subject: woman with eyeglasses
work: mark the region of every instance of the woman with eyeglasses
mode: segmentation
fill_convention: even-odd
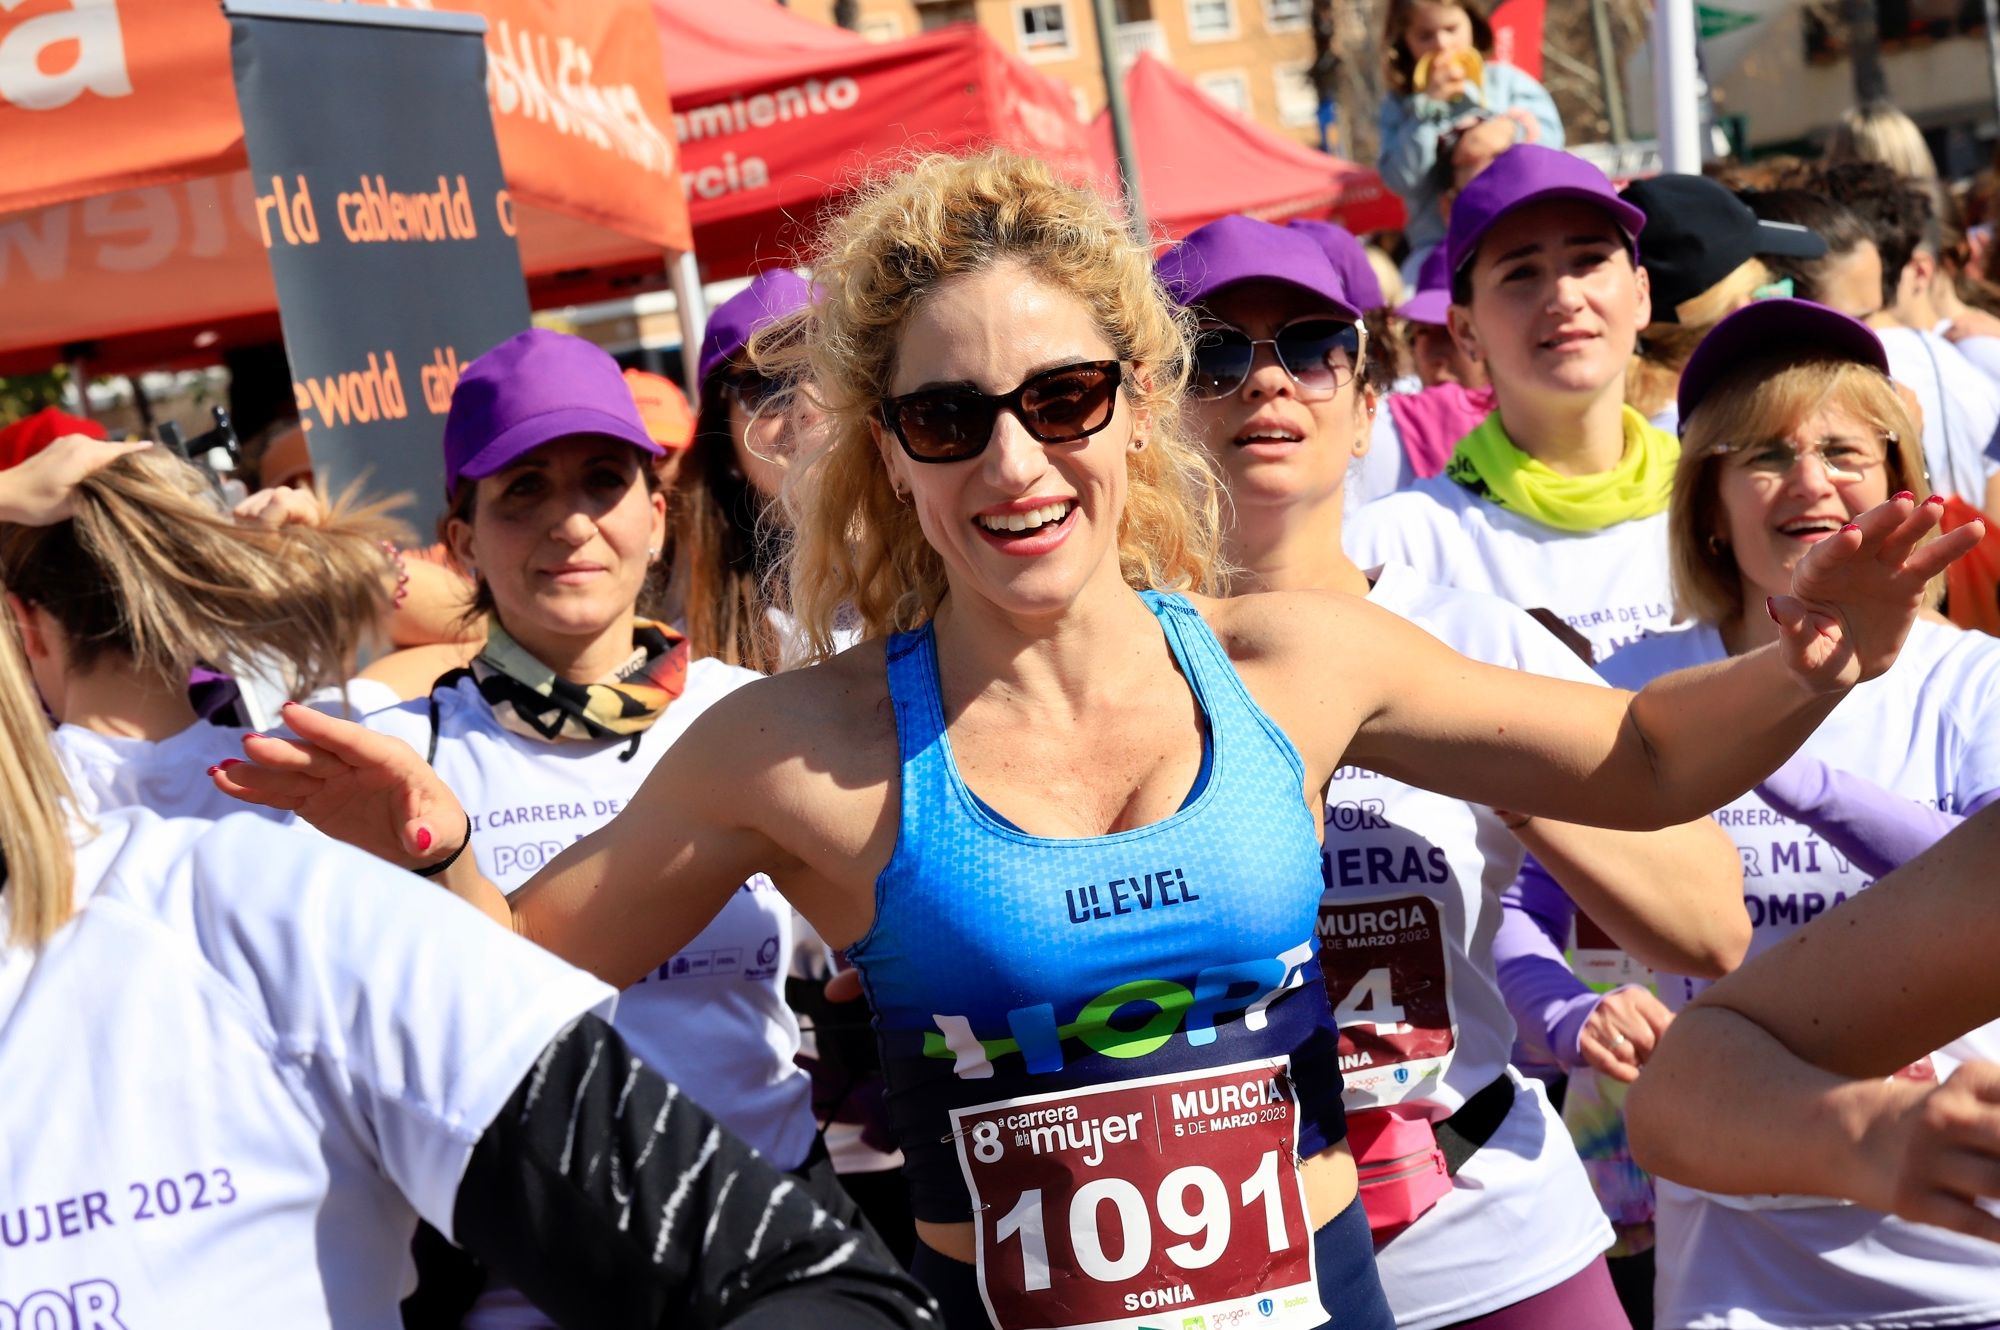
[[[1685,440],[1669,517],[1677,600],[1693,623],[1628,646],[1601,667],[1613,683],[1636,688],[1669,671],[1741,658],[1779,636],[1771,606],[1807,554],[1884,500],[1930,500],[1918,433],[1888,375],[1888,360],[1873,330],[1824,307],[1790,299],[1754,303],[1718,325],[1686,366],[1678,395]],[[1777,774],[1715,814],[1741,853],[1753,958],[1779,946],[1933,842],[1968,814],[2000,798],[2000,641],[1928,618],[1917,621],[1895,666],[1854,693]],[[1657,1180],[1657,1323],[1663,1327],[1989,1326],[2000,1323],[2000,1247],[1868,1209],[1812,1196],[1721,1196]],[[2000,1055],[2000,1025],[1988,1025],[1953,1041],[1896,1074],[1932,1086],[1961,1063]],[[1707,987],[1707,981],[1662,973],[1661,996],[1676,1011]],[[1896,983],[1893,968],[1853,983]],[[1708,1147],[1706,1139],[1676,1145],[1683,1157]]]
[[[1187,343],[1142,247],[1094,191],[1059,180],[1046,164],[997,151],[962,159],[934,155],[872,187],[828,230],[815,272],[822,295],[780,343],[826,404],[831,436],[793,480],[792,607],[823,662],[749,685],[705,712],[619,817],[568,849],[509,900],[461,853],[467,815],[445,782],[404,744],[322,715],[296,717],[305,745],[250,740],[253,763],[215,777],[232,794],[286,802],[323,830],[435,874],[495,918],[597,972],[628,983],[701,928],[751,870],[768,869],[825,940],[853,958],[877,1024],[921,1242],[915,1265],[954,1325],[1014,1329],[1245,1314],[1280,1330],[1389,1325],[1344,1129],[1337,1027],[1316,956],[1325,790],[1346,761],[1536,815],[1639,826],[1670,824],[1724,801],[1776,765],[1857,680],[1885,669],[1914,612],[1921,584],[1977,537],[1955,532],[1912,554],[1934,515],[1889,503],[1799,568],[1784,645],[1632,696],[1477,664],[1357,598],[1309,592],[1215,599],[1220,488],[1179,413]],[[866,641],[829,654],[843,606],[865,625]]]
[[[1709,822],[1653,833],[1612,832],[1516,817],[1416,788],[1356,766],[1340,767],[1327,793],[1319,935],[1322,972],[1340,1025],[1346,1103],[1384,1288],[1402,1329],[1626,1325],[1601,1254],[1613,1238],[1566,1132],[1539,1086],[1508,1066],[1514,1028],[1496,982],[1490,949],[1504,888],[1522,866],[1524,840],[1565,869],[1564,880],[1653,962],[1719,976],[1738,958],[1747,935],[1733,847]],[[1572,651],[1521,610],[1494,597],[1425,585],[1405,566],[1360,570],[1339,551],[1343,485],[1353,458],[1367,447],[1376,399],[1365,342],[1338,277],[1286,230],[1239,216],[1201,227],[1160,259],[1162,281],[1199,319],[1190,383],[1191,417],[1231,493],[1225,545],[1239,592],[1319,590],[1363,597],[1484,663],[1600,685]],[[1449,1175],[1407,1176],[1410,1157],[1444,1143]]]
[[[426,698],[372,713],[362,723],[413,744],[467,801],[471,847],[489,880],[508,892],[633,800],[652,769],[706,708],[757,676],[694,652],[680,632],[640,614],[642,599],[659,593],[667,504],[654,463],[660,453],[614,360],[578,338],[534,329],[504,342],[465,368],[446,419],[444,445],[448,510],[439,535],[476,584],[474,612],[489,626],[471,666],[439,677]],[[751,866],[699,936],[657,950],[643,970],[627,976],[615,1021],[626,1041],[780,1169],[810,1171],[822,1203],[834,1209],[839,1191],[819,1152],[807,1078],[794,1064],[800,1034],[782,989],[792,943],[791,912],[758,866]],[[513,1289],[489,1289],[468,1323],[476,1327],[546,1324]]]

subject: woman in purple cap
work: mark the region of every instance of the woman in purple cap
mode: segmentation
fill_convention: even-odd
[[[800,425],[789,388],[757,371],[746,352],[755,333],[808,307],[812,298],[810,282],[793,269],[771,269],[716,308],[706,330],[699,359],[698,406],[694,440],[672,497],[669,604],[676,606],[695,652],[763,673],[779,670],[786,645],[784,624],[771,608],[772,577],[782,541],[768,523],[782,515],[775,505]]]
[[[936,155],[873,187],[829,230],[816,272],[824,292],[789,343],[828,408],[831,439],[796,479],[793,610],[821,654],[844,607],[864,623],[868,641],[720,700],[661,761],[625,813],[566,850],[511,901],[465,856],[466,807],[409,746],[326,716],[297,716],[307,746],[250,740],[255,763],[215,777],[229,791],[292,805],[323,830],[435,874],[495,918],[623,984],[693,937],[756,868],[769,868],[828,943],[849,949],[875,1015],[922,1242],[916,1263],[955,1326],[1044,1327],[1253,1316],[1277,1330],[1388,1325],[1342,1114],[1337,1025],[1318,968],[1324,791],[1348,761],[1536,815],[1645,827],[1680,821],[1728,799],[1777,765],[1854,684],[1887,668],[1930,578],[1979,534],[1959,531],[1915,550],[1935,514],[1887,503],[1800,565],[1783,645],[1629,695],[1479,664],[1358,599],[1314,592],[1215,599],[1219,493],[1204,452],[1184,431],[1179,394],[1188,346],[1141,247],[1097,195],[1032,160],[992,151],[965,159]]]
[[[1356,513],[1346,532],[1347,549],[1363,566],[1388,561],[1410,565],[1429,582],[1491,592],[1529,609],[1547,609],[1587,639],[1598,657],[1672,619],[1664,518],[1678,444],[1624,404],[1625,375],[1640,331],[1650,319],[1649,283],[1634,254],[1644,214],[1618,197],[1602,173],[1578,157],[1552,149],[1522,145],[1503,154],[1466,189],[1453,208],[1447,246],[1453,335],[1465,352],[1485,365],[1496,400],[1494,412],[1457,443],[1444,472]]]
[[[1808,551],[1890,496],[1931,506],[1919,434],[1888,376],[1889,362],[1874,332],[1843,315],[1808,302],[1770,299],[1722,321],[1690,358],[1678,389],[1684,441],[1669,518],[1677,603],[1694,622],[1625,647],[1601,668],[1613,684],[1636,688],[1667,672],[1737,657],[1778,638],[1788,578]],[[2000,641],[1925,617],[1916,623],[1895,666],[1851,696],[1781,770],[1716,814],[1740,851],[1753,957],[1773,949],[2000,796]],[[1663,1327],[1991,1326],[2000,1323],[2000,1247],[1855,1206],[1795,1195],[1719,1195],[1661,1179],[1657,1186],[1657,1323]],[[1571,988],[1585,1057],[1644,1084],[1653,1032],[1608,1020],[1579,983]],[[1962,1062],[2000,1058],[2000,1021],[1909,1057],[1898,1077],[1932,1089]],[[1657,1151],[1695,1184],[1722,1172],[1705,1163],[1713,1124],[1689,1122]],[[1666,969],[1660,995],[1677,1010],[1708,986]],[[1791,1184],[1739,1176],[1730,1190],[1780,1192]],[[1558,898],[1531,904],[1561,932],[1563,902]],[[1787,1165],[1775,1160],[1763,1177],[1782,1178]]]
[[[692,652],[680,633],[637,612],[662,579],[666,500],[651,462],[662,452],[647,431],[614,360],[576,337],[535,329],[506,340],[465,369],[444,428],[448,512],[439,535],[476,584],[473,615],[487,618],[487,640],[469,667],[438,678],[427,698],[370,714],[368,728],[407,740],[466,801],[473,849],[489,881],[512,892],[567,846],[602,826],[635,796],[652,768],[704,710],[757,675]],[[807,1167],[817,1141],[807,1078],[793,1063],[800,1035],[782,989],[791,944],[791,911],[753,865],[700,935],[657,951],[620,999],[615,1024],[631,1045],[782,1170]],[[545,1324],[512,1290],[490,1291],[468,1323],[478,1327]],[[820,1184],[838,1192],[822,1162]]]
[[[1563,879],[1653,962],[1718,975],[1739,957],[1747,935],[1734,850],[1710,822],[1653,833],[1610,832],[1515,816],[1422,790],[1356,766],[1340,767],[1328,791],[1319,933],[1322,971],[1340,1024],[1345,1098],[1385,1290],[1401,1329],[1626,1325],[1601,1255],[1613,1238],[1566,1133],[1539,1086],[1507,1065],[1515,1027],[1499,992],[1489,948],[1500,916],[1500,892],[1522,867],[1523,841],[1564,869]],[[1400,565],[1364,572],[1339,552],[1342,483],[1376,406],[1352,309],[1336,276],[1284,229],[1234,216],[1198,229],[1159,262],[1165,285],[1200,318],[1190,385],[1191,414],[1232,495],[1225,550],[1243,592],[1320,590],[1364,597],[1475,660],[1598,685],[1602,682],[1524,611],[1491,596],[1427,586]],[[1446,1146],[1447,1173],[1410,1178],[1404,1159],[1435,1142]]]

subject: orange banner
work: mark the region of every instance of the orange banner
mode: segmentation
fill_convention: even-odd
[[[0,215],[241,168],[245,161],[229,57],[229,31],[216,0],[11,0],[0,4]],[[655,20],[646,0],[401,0],[401,7],[477,12],[487,17],[488,92],[504,170],[519,202],[603,227],[661,248],[687,248],[691,241]]]

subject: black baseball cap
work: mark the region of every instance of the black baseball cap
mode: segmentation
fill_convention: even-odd
[[[1633,182],[1619,196],[1644,211],[1647,221],[1642,262],[1650,277],[1654,322],[1678,323],[1677,307],[1711,289],[1752,257],[1765,255],[1812,259],[1827,253],[1826,241],[1805,226],[1762,220],[1726,186],[1700,175],[1667,174]]]

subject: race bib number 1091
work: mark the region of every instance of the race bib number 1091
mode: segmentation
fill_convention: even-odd
[[[1003,1101],[952,1112],[958,1153],[975,1209],[978,1278],[987,1310],[1001,1330],[1104,1330],[1229,1323],[1232,1312],[1271,1330],[1304,1330],[1327,1320],[1317,1294],[1310,1230],[1297,1163],[1298,1113],[1284,1062],[1268,1060]]]

